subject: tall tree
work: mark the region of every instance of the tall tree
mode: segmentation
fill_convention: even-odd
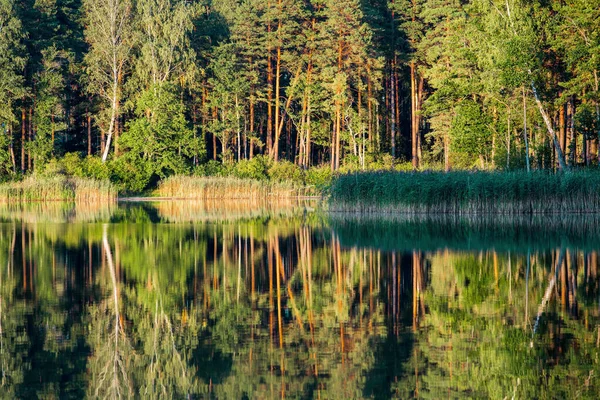
[[[15,165],[14,152],[12,146],[12,127],[16,120],[14,107],[16,101],[24,97],[26,93],[24,82],[24,69],[26,62],[23,43],[24,35],[21,22],[17,15],[13,0],[0,0],[0,7],[0,175],[5,176],[10,172],[10,165],[12,161],[14,171]]]
[[[122,89],[125,77],[126,68],[131,57],[131,50],[134,44],[132,17],[132,0],[84,0],[86,23],[85,37],[90,49],[85,58],[89,92],[102,98],[108,103],[107,117],[108,123],[108,129],[104,126],[100,129],[106,129],[106,143],[103,150],[102,161],[106,162],[120,109]]]

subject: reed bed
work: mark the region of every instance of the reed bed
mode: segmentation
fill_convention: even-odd
[[[337,177],[332,184],[329,205],[330,211],[347,211],[365,213],[389,213],[492,214],[498,215],[533,214],[595,213],[600,212],[600,172],[590,171],[555,174],[546,172],[527,173],[523,172],[379,172],[348,174]]]
[[[18,182],[11,182],[0,185],[0,202],[6,202],[10,203],[21,202],[58,201],[66,201],[78,203],[104,203],[115,202],[117,198],[117,192],[115,188],[109,181],[105,181],[74,177],[60,176],[46,177],[32,176]]]
[[[314,195],[315,193],[308,188],[292,184],[227,177],[176,176],[172,176],[161,182],[154,194],[160,197],[166,197],[174,199],[232,199],[255,200],[270,198],[281,199]]]

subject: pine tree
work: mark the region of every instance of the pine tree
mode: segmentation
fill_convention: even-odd
[[[331,169],[336,170],[340,167],[341,157],[341,146],[342,136],[348,126],[346,122],[348,115],[346,108],[356,102],[350,88],[358,88],[362,83],[362,76],[368,70],[369,48],[371,44],[372,30],[363,21],[364,16],[359,1],[349,0],[333,1],[326,1],[323,10],[324,21],[321,23],[320,36],[323,53],[322,60],[328,64],[321,66],[323,86],[327,88],[330,94],[329,103],[330,111],[333,117],[333,128],[331,142]]]
[[[562,85],[566,87],[566,93],[562,96],[572,96],[577,95],[583,102],[591,102],[595,111],[597,129],[595,134],[584,135],[584,151],[588,140],[592,140],[595,144],[597,156],[600,162],[600,154],[597,141],[600,140],[600,46],[600,34],[597,26],[600,21],[600,1],[571,0],[565,3],[555,2],[552,7],[557,11],[555,35],[553,35],[552,45],[565,61],[566,68],[570,73],[567,80]],[[589,163],[589,157],[585,154],[585,163]],[[582,113],[579,119],[586,119]]]
[[[468,81],[462,64],[468,61],[461,49],[465,49],[461,42],[465,29],[465,14],[459,1],[451,0],[428,0],[423,3],[420,16],[426,27],[426,33],[418,45],[418,50],[423,56],[423,60],[426,64],[422,72],[433,92],[425,102],[424,107],[429,119],[432,131],[430,135],[434,141],[434,151],[438,154],[443,154],[445,169],[450,170],[451,155],[451,143],[450,132],[457,102],[469,94]]]
[[[22,23],[18,17],[13,0],[0,0],[0,176],[7,176],[11,169],[11,163],[14,171],[16,167],[14,153],[12,145],[12,127],[16,120],[14,107],[16,102],[27,94],[24,85],[24,69],[26,62],[24,54]]]
[[[398,27],[403,36],[403,43],[399,44],[403,52],[403,58],[408,65],[410,70],[410,97],[411,113],[410,117],[411,135],[411,148],[412,164],[414,169],[418,168],[420,163],[419,156],[421,149],[421,137],[420,132],[422,103],[424,99],[424,76],[419,72],[423,64],[423,53],[425,50],[420,44],[424,37],[425,33],[425,25],[422,19],[423,0],[390,0],[389,7],[394,13],[399,22]]]

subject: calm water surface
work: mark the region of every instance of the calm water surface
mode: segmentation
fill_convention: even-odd
[[[440,218],[368,218],[313,211],[311,207],[192,203],[178,202],[78,209],[61,204],[0,207],[0,398],[216,398],[220,399],[497,398],[598,398],[600,387],[600,300],[598,258],[600,227],[597,217],[556,219]]]

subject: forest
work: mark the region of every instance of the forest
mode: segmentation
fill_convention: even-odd
[[[389,169],[406,170],[564,170],[595,166],[599,163],[600,109],[600,0],[175,0],[0,0],[0,181],[17,180],[28,174],[54,174],[61,171],[86,178],[109,179],[121,189],[140,191],[174,175],[231,175],[244,178],[282,177],[315,169],[317,176],[340,172]]]

